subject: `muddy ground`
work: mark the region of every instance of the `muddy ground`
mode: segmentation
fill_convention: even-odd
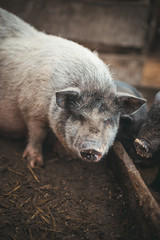
[[[21,157],[25,144],[25,140],[11,140],[0,138],[0,240],[16,239],[21,240],[29,239],[33,240],[42,239],[62,239],[77,240],[82,239],[97,240],[101,239],[110,240],[115,239],[123,240],[142,239],[137,229],[135,221],[131,216],[128,208],[125,203],[121,189],[117,185],[108,166],[106,159],[99,163],[95,164],[90,164],[80,160],[68,161],[65,158],[61,159],[56,155],[52,153],[51,149],[45,149],[45,166],[42,168],[37,168],[32,171],[27,165],[26,161]]]

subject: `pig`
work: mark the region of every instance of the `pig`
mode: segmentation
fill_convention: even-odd
[[[134,146],[134,141],[137,136],[142,125],[145,121],[147,117],[148,111],[147,105],[145,104],[136,111],[134,113],[123,115],[120,118],[120,122],[117,137],[116,135],[116,139],[120,141],[122,143],[126,150],[129,155],[136,164],[138,163],[141,164],[141,159],[138,157],[137,156]],[[121,81],[115,80],[115,82],[117,89],[118,92],[127,93],[140,98],[143,98],[142,94],[134,87],[129,84],[125,83]]]
[[[160,191],[160,162],[159,158],[160,150],[160,90],[155,96],[153,103],[149,111],[148,116],[139,133],[138,137],[136,138],[134,143],[137,154],[140,155],[144,162],[149,162],[153,165],[157,164],[159,165],[159,169],[157,175],[154,180],[151,184],[150,186],[153,190],[158,191]]]
[[[144,158],[151,158],[156,154],[159,149],[160,151],[160,90],[155,96],[153,103],[149,111],[148,116],[139,133],[137,138],[135,140],[135,147],[138,155],[139,155]]]
[[[65,149],[67,153],[73,158],[80,158],[83,160],[91,162],[98,162],[108,151],[115,139],[118,130],[120,116],[134,112],[146,102],[145,98],[136,97],[131,94],[118,92],[108,67],[98,56],[88,49],[72,41],[56,36],[47,34],[39,31],[8,11],[0,9],[0,130],[1,134],[17,137],[26,135],[28,139],[28,143],[22,156],[27,159],[32,168],[36,165],[43,165],[42,145],[48,130],[53,132]]]
[[[147,105],[145,104],[136,111],[134,113],[123,115],[120,118],[120,125],[118,131],[117,139],[126,144],[123,145],[126,145],[127,143],[132,144],[132,145],[134,148],[133,143],[135,139],[138,135],[140,129],[142,125],[145,121],[147,117],[148,112]],[[115,80],[115,82],[117,89],[118,92],[127,93],[132,95],[136,97],[143,98],[142,94],[134,87],[124,82],[117,80]]]

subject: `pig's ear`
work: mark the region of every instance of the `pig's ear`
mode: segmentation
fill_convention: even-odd
[[[79,97],[80,95],[80,90],[77,88],[68,88],[61,91],[57,92],[56,93],[56,101],[57,105],[61,108],[64,109],[72,105],[74,105],[74,104]]]
[[[118,93],[117,96],[118,106],[119,104],[122,110],[121,114],[124,115],[133,113],[139,109],[140,107],[146,103],[146,99],[137,97],[129,94],[123,93]]]

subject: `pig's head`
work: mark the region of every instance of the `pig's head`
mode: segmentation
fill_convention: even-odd
[[[69,149],[82,159],[86,161],[93,162],[98,162],[109,149],[113,143],[117,133],[119,125],[119,119],[122,114],[129,114],[137,110],[141,106],[145,103],[145,100],[141,98],[137,98],[128,94],[117,93],[116,91],[109,91],[109,88],[101,90],[89,92],[90,91],[82,91],[77,88],[70,88],[60,91],[56,92],[56,102],[57,106],[56,113],[52,110],[52,114],[56,114],[56,120],[54,115],[54,124],[51,123],[51,127],[63,145]]]
[[[148,114],[148,116],[139,133],[138,138],[135,139],[135,142],[134,142],[137,154],[138,154],[142,157],[147,158],[151,158],[160,148],[160,92],[158,92],[155,97],[154,100],[153,105],[152,105]]]

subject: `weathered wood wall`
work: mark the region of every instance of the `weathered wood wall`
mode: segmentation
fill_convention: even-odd
[[[146,66],[145,63],[145,57],[144,55],[152,42],[156,26],[157,3],[154,8],[150,0],[80,0],[82,1],[74,0],[24,0],[0,0],[0,6],[17,15],[37,28],[47,33],[54,34],[76,41],[93,50],[96,50],[101,53],[100,56],[106,63],[111,65],[110,67],[115,77],[116,78],[134,85],[142,85],[160,87],[160,71],[154,71],[148,78],[148,61]],[[154,0],[152,2],[157,2],[160,0]]]
[[[59,35],[79,42],[89,46],[92,48],[97,48],[103,51],[111,52],[119,50],[120,48],[127,49],[133,49],[140,50],[144,48],[148,30],[149,0],[143,1],[106,1],[74,1],[36,0],[0,0],[0,6],[16,14],[39,29],[47,32],[48,33]]]

